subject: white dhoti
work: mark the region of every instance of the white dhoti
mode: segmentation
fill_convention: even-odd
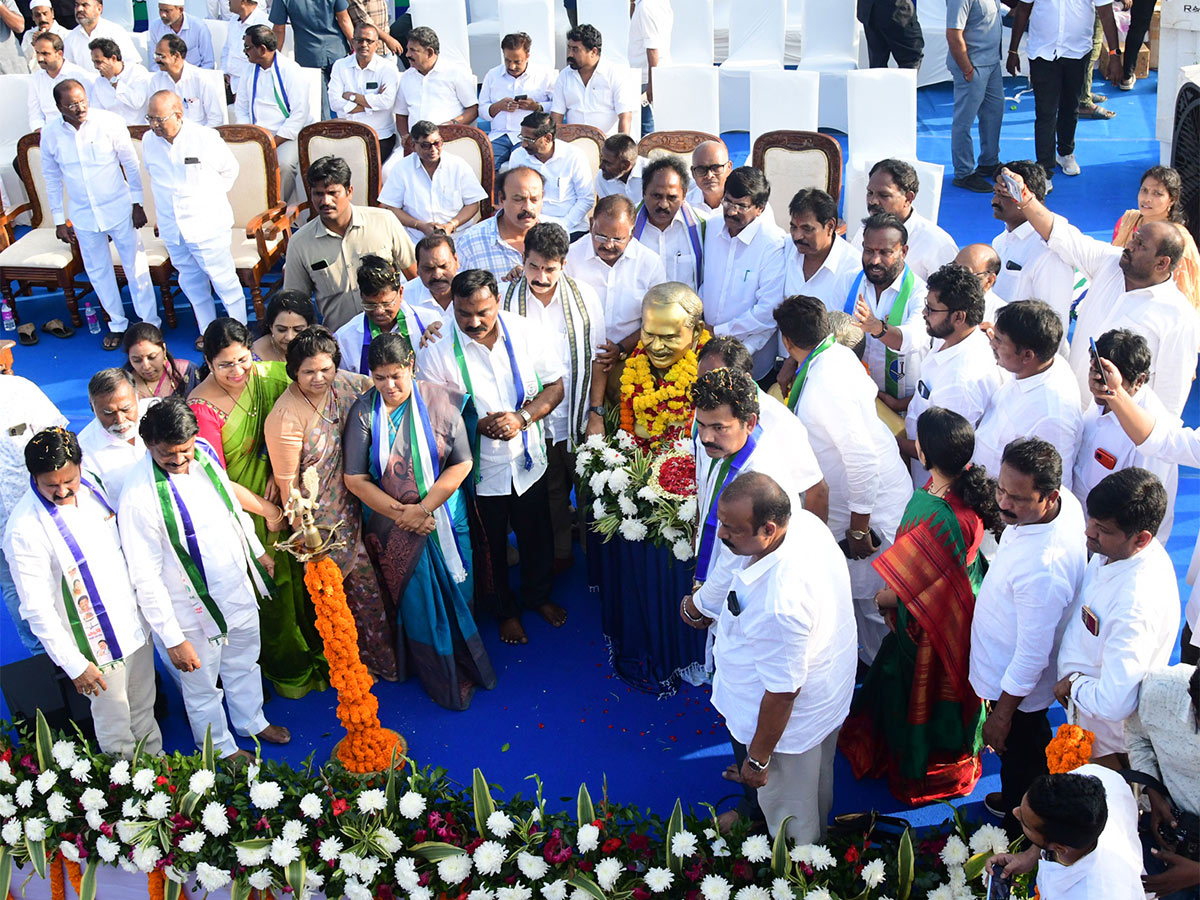
[[[301,177],[298,152],[298,143],[294,138],[276,146],[276,152],[280,175],[283,202],[290,204],[296,202],[304,198],[306,193]]]
[[[126,331],[129,322],[125,314],[108,244],[110,238],[115,246],[127,279],[134,308],[141,320],[159,326],[161,322],[157,307],[157,301],[150,275],[145,250],[130,218],[124,218],[108,231],[92,231],[76,228],[75,233],[85,270],[100,303],[110,319],[109,328],[114,333]]]
[[[201,335],[217,315],[212,293],[214,288],[228,315],[245,325],[247,318],[245,296],[237,275],[231,254],[229,232],[225,231],[216,236],[199,241],[166,242],[166,246],[172,263],[178,271],[178,283],[193,308]]]
[[[258,623],[229,630],[227,644],[210,642],[202,632],[185,632],[185,636],[195,650],[200,660],[200,668],[191,672],[181,673],[181,686],[189,722],[197,748],[203,747],[206,731],[211,726],[214,751],[220,757],[229,756],[239,749],[229,727],[229,721],[238,734],[248,737],[261,733],[269,724],[262,712],[263,700],[261,673],[259,665],[260,637]],[[228,700],[229,717],[227,721],[222,703],[223,698]],[[223,690],[216,685],[218,677],[222,680]]]
[[[800,754],[774,753],[770,759],[767,784],[757,789],[757,799],[772,837],[776,835],[785,818],[792,816],[787,829],[789,839],[799,844],[811,844],[820,841],[824,836],[833,798],[834,763],[840,727],[825,737],[821,743]]]
[[[162,753],[162,736],[153,712],[156,697],[154,659],[152,644],[148,641],[138,649],[124,657],[124,665],[102,671],[107,689],[89,696],[91,711],[97,740],[103,752],[131,759],[137,742],[145,737],[144,751],[154,757]]]

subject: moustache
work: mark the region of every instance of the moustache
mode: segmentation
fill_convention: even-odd
[[[540,281],[534,280],[530,281],[531,286],[538,288],[548,288],[552,286],[547,282]]]
[[[1017,517],[1016,514],[1008,510],[1000,509],[1000,515],[1007,520],[1011,520],[1015,521]]]
[[[525,211],[518,213],[517,218],[521,220],[528,219],[532,219],[536,218],[535,214],[529,211]]]
[[[736,552],[734,547],[729,540],[724,538],[720,538],[721,542],[724,546],[732,551]]]
[[[110,425],[106,430],[111,434],[118,437],[125,437],[133,431],[137,423],[133,422]]]
[[[53,498],[54,502],[58,503],[62,503],[75,497],[75,492],[73,491],[68,491],[62,495],[55,494]]]
[[[486,326],[481,325],[469,328],[464,328],[463,331],[469,335],[485,334],[488,330]]]
[[[867,207],[868,212],[872,214],[876,214],[884,212],[884,210],[882,206],[878,204],[868,204]]]

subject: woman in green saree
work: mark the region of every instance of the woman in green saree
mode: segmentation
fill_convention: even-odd
[[[985,528],[998,533],[1002,526],[995,498],[995,485],[982,467],[969,464],[974,450],[974,431],[968,420],[951,411],[931,406],[917,421],[917,453],[932,476],[924,488],[912,494],[893,544],[873,564],[887,583],[874,598],[891,626],[853,704],[838,741],[857,778],[887,776],[892,794],[909,805],[969,794],[979,777],[983,705],[969,685],[969,641],[976,594],[986,570],[986,561],[979,551]]]
[[[288,554],[275,551],[274,542],[290,532],[272,475],[264,437],[265,419],[290,382],[283,362],[254,362],[251,335],[245,325],[224,316],[213,321],[204,332],[204,347],[207,375],[187,399],[197,416],[201,436],[215,448],[244,510],[251,515],[257,535],[275,562],[275,589],[260,608],[261,648],[260,665],[280,696],[294,699],[328,686],[328,673],[315,623],[315,612],[304,585],[302,567]]]

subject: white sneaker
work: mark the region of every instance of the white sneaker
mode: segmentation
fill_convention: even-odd
[[[1080,175],[1081,171],[1073,153],[1067,155],[1057,155],[1056,159],[1064,174],[1070,176]]]

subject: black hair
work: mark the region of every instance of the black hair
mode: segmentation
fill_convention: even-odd
[[[450,235],[440,232],[436,232],[422,238],[415,246],[415,258],[419,260],[422,253],[430,253],[440,246],[447,246],[451,254],[456,256],[456,249],[454,241]]]
[[[439,132],[439,126],[434,122],[427,120],[418,120],[410,129],[410,135],[413,142],[425,139],[432,134]]]
[[[250,43],[255,46],[274,52],[278,50],[278,42],[271,28],[266,25],[253,25],[246,29],[244,33],[244,37],[249,39]]]
[[[185,41],[176,34],[170,32],[161,37],[158,43],[164,43],[170,52],[186,59],[188,47]]]
[[[537,170],[527,166],[516,166],[502,171],[497,179],[497,186],[498,194],[502,199],[507,196],[507,192],[506,187],[508,179],[518,173],[531,173],[536,174],[544,188],[545,176]]]
[[[737,199],[748,198],[753,205],[760,209],[765,208],[770,196],[770,185],[762,171],[751,166],[742,166],[734,169],[729,175],[724,186],[725,195]]]
[[[480,290],[485,289],[489,291],[498,299],[498,286],[495,277],[490,271],[483,269],[466,269],[458,272],[451,283],[451,293],[453,298],[469,298]]]
[[[99,50],[104,58],[122,61],[123,57],[119,46],[114,40],[106,38],[97,38],[89,42],[88,47],[89,51],[95,50]]]
[[[772,313],[781,333],[796,347],[814,347],[832,332],[828,312],[824,302],[817,298],[804,295],[794,295],[783,300]]]
[[[1028,476],[1033,480],[1033,489],[1043,496],[1061,489],[1063,461],[1057,449],[1047,441],[1034,437],[1020,437],[1007,444],[1002,454],[1001,465],[1007,465],[1018,473]]]
[[[1087,514],[1092,519],[1114,521],[1119,529],[1129,538],[1144,531],[1156,536],[1167,510],[1167,495],[1164,487],[1156,475],[1143,468],[1130,467],[1108,474],[1090,491],[1086,499]]]
[[[539,138],[548,134],[552,136],[556,134],[556,126],[554,121],[550,114],[545,112],[531,112],[523,118],[520,123],[522,127],[529,128],[535,132],[535,137]]]
[[[1172,273],[1178,265],[1186,248],[1179,227],[1173,227],[1172,223],[1162,223],[1165,227],[1161,229],[1162,233],[1157,246],[1154,251],[1156,256],[1167,256],[1170,263],[1170,269]]]
[[[1018,352],[1030,350],[1040,362],[1048,362],[1053,359],[1062,339],[1064,324],[1056,311],[1045,302],[1033,299],[1004,304],[996,314],[995,328],[1009,338]]]
[[[1015,160],[1007,163],[1003,166],[1021,177],[1028,189],[1039,202],[1044,202],[1048,193],[1047,189],[1048,185],[1045,171],[1040,164],[1032,160]],[[996,179],[1000,178],[998,169]]]
[[[947,262],[929,275],[926,281],[928,291],[937,291],[940,303],[952,311],[964,311],[967,326],[977,326],[982,322],[985,312],[985,295],[981,284],[977,276],[964,266]]]
[[[421,45],[435,54],[440,54],[440,41],[436,32],[431,28],[427,26],[419,26],[411,29],[406,42],[415,42]]]
[[[793,217],[800,216],[806,213],[811,213],[818,222],[825,225],[832,221],[836,225],[838,217],[838,208],[837,201],[825,191],[817,188],[805,188],[798,191],[793,197],[789,204],[789,216]]]
[[[59,426],[53,426],[36,433],[24,447],[24,457],[27,470],[33,477],[58,471],[70,463],[80,466],[82,459],[82,451],[75,433]]]
[[[754,366],[753,358],[743,342],[731,335],[714,336],[700,348],[697,357],[697,362],[702,361],[708,357],[718,355],[724,367],[740,371],[752,375]]]
[[[672,154],[667,154],[650,161],[643,169],[642,178],[643,196],[648,191],[655,176],[660,172],[666,169],[673,170],[680,178],[682,189],[686,192],[690,184],[690,177],[687,164],[680,158]]]
[[[747,499],[752,505],[752,527],[756,533],[769,522],[773,522],[780,526],[785,526],[791,517],[791,501],[786,491],[770,476],[760,472],[751,471],[740,474],[722,490],[720,500],[727,503]]]
[[[62,108],[63,99],[72,87],[77,87],[84,91],[86,98],[86,87],[78,80],[69,78],[58,82],[52,87],[52,94],[56,107]]]
[[[351,169],[343,158],[331,155],[327,155],[318,159],[310,164],[306,173],[306,183],[310,186],[324,183],[329,185],[338,184],[349,190],[351,186]]]
[[[862,232],[865,238],[866,232],[888,229],[898,231],[900,245],[907,245],[909,240],[909,232],[903,221],[897,216],[891,213],[881,212],[871,214],[862,220]]]
[[[239,344],[251,349],[252,339],[247,326],[230,317],[218,317],[212,321],[203,333],[203,351],[206,361],[211,362],[220,352],[228,347]]]
[[[1168,194],[1170,201],[1167,215],[1168,221],[1180,224],[1187,224],[1185,212],[1180,201],[1182,190],[1182,179],[1179,172],[1171,167],[1160,165],[1155,165],[1146,170],[1142,175],[1139,181],[1139,188],[1148,179],[1153,179],[1162,184]]]
[[[581,24],[569,30],[566,36],[567,41],[580,43],[586,49],[590,51],[602,51],[603,38],[601,32],[595,27],[589,24]]]
[[[906,192],[918,193],[920,184],[916,169],[910,164],[900,159],[888,158],[876,162],[869,171],[869,177],[873,176],[879,171],[887,172],[895,184],[901,191]]]
[[[301,365],[308,359],[321,354],[328,354],[332,359],[335,368],[339,367],[342,359],[340,348],[333,334],[324,325],[311,325],[296,335],[287,347],[285,369],[289,378],[295,381]]]
[[[636,219],[636,206],[628,196],[622,193],[608,195],[597,200],[592,216],[593,220],[600,217],[617,217],[624,216],[632,222]]]
[[[526,235],[524,243],[524,258],[528,259],[530,253],[537,253],[547,259],[562,262],[566,259],[570,246],[570,240],[567,231],[559,224],[552,222],[540,222],[531,227]]]
[[[45,42],[49,42],[54,50],[61,53],[64,49],[63,41],[59,35],[50,31],[46,31],[36,35],[33,39],[32,43]],[[57,102],[57,96],[55,98]]]
[[[90,379],[87,387],[89,399],[107,396],[113,393],[123,384],[128,385],[131,389],[135,389],[135,383],[131,372],[123,368],[106,368],[96,372]]]
[[[1096,350],[1102,358],[1110,361],[1118,370],[1127,386],[1132,386],[1139,376],[1149,376],[1152,363],[1152,355],[1146,339],[1141,335],[1127,329],[1114,329],[1106,332],[1096,339]]]
[[[139,434],[145,444],[170,447],[182,445],[200,433],[196,414],[182,397],[172,396],[163,399],[148,408],[139,425]]]
[[[701,410],[710,411],[727,404],[735,418],[745,424],[749,422],[751,416],[757,416],[759,412],[758,388],[752,377],[743,371],[726,368],[718,368],[704,374],[694,382],[692,390],[695,407]]]
[[[606,138],[603,144],[603,149],[627,158],[636,157],[637,153],[637,146],[635,141],[629,135],[622,132],[618,132]]]
[[[372,339],[368,351],[368,369],[372,370],[389,365],[411,366],[414,362],[415,356],[412,345],[408,338],[398,333],[388,332],[379,335]]]
[[[269,297],[263,320],[260,324],[260,336],[266,336],[280,314],[288,312],[301,316],[310,325],[315,324],[317,320],[316,309],[309,295],[297,290],[289,289],[283,289],[277,291]]]
[[[953,479],[951,490],[964,504],[979,516],[987,530],[999,536],[1004,527],[995,495],[996,485],[984,466],[970,464],[975,446],[975,430],[966,418],[950,410],[934,406],[926,409],[917,419],[917,439],[929,469],[935,468]]]
[[[398,272],[391,261],[380,256],[372,254],[362,256],[356,274],[361,298],[377,297],[389,290],[398,291],[403,289],[404,279],[402,273]]]
[[[1040,833],[1047,843],[1055,843],[1079,850],[1087,849],[1095,845],[1108,819],[1107,801],[1103,782],[1095,776],[1072,773],[1040,775],[1032,782],[1024,797],[1029,807],[1041,821]]]
[[[159,327],[151,323],[145,322],[139,322],[131,325],[127,328],[122,343],[122,349],[127,359],[124,369],[132,373],[132,366],[128,361],[128,355],[132,347],[141,342],[148,342],[157,345],[162,351],[164,358],[164,371],[172,385],[172,393],[179,393],[185,387],[185,380],[178,370],[175,359],[165,342],[164,337]]]
[[[501,46],[502,50],[515,50],[520,49],[528,54],[531,50],[532,40],[530,36],[524,32],[513,32],[505,35],[501,41]]]

